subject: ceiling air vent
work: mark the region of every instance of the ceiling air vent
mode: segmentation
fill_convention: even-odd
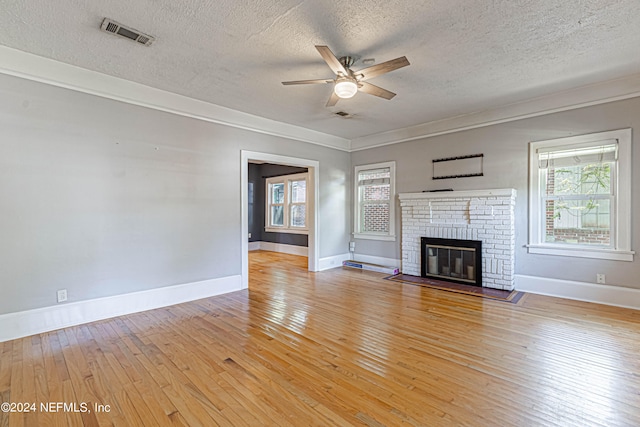
[[[334,114],[344,118],[349,118],[351,115],[349,113],[342,111],[338,111],[340,112],[335,112]]]
[[[122,25],[117,22],[105,17],[101,25],[101,30],[112,34],[121,36],[137,42],[146,46],[150,46],[155,40],[155,38],[149,35],[141,33],[141,32],[129,27]]]

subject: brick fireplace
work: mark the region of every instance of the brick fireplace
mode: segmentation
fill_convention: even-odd
[[[421,276],[421,237],[448,239],[473,240],[482,242],[482,286],[496,289],[513,290],[515,283],[514,275],[515,257],[515,217],[514,213],[516,194],[516,189],[494,189],[488,190],[453,191],[443,192],[403,193],[399,194],[402,222],[402,273],[410,275]]]

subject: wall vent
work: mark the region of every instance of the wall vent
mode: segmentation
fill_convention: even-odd
[[[129,27],[125,26],[121,24],[108,18],[104,18],[104,19],[101,25],[101,30],[108,33],[121,36],[149,47],[155,40],[155,38],[151,36]]]

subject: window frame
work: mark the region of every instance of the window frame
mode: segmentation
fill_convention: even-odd
[[[635,252],[631,250],[631,157],[632,129],[623,129],[554,139],[550,140],[529,142],[529,231],[527,248],[529,253],[625,261],[633,261],[633,256]],[[551,243],[545,242],[543,236],[546,218],[542,213],[542,207],[545,199],[542,186],[538,151],[561,147],[594,145],[607,140],[617,140],[618,146],[618,156],[612,169],[612,189],[613,203],[610,207],[611,223],[611,247],[591,247],[587,245]]]
[[[265,178],[265,190],[266,194],[265,201],[265,231],[269,232],[295,234],[309,234],[309,172]],[[293,205],[305,205],[305,227],[295,227],[291,226],[290,217],[290,210]],[[292,181],[305,181],[305,203],[298,202],[294,203],[290,201],[291,185]],[[284,184],[284,203],[272,203],[272,198],[271,185],[280,183]],[[271,216],[271,207],[276,205],[283,205],[283,226],[272,225]]]
[[[388,241],[396,241],[395,226],[395,215],[396,205],[395,201],[396,195],[396,166],[395,161],[386,162],[356,166],[355,165],[354,172],[354,229],[353,233],[354,238],[361,239]],[[380,169],[389,168],[390,172],[389,205],[389,224],[387,233],[363,233],[359,232],[362,219],[360,206],[361,207],[359,179],[359,174],[364,171]]]

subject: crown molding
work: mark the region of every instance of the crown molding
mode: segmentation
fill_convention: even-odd
[[[169,92],[50,59],[4,46],[0,46],[0,73],[6,74],[131,104],[192,118],[274,136],[301,141],[349,152],[350,146],[348,139],[261,117]]]
[[[630,76],[580,87],[556,93],[546,96],[506,105],[496,108],[408,127],[357,138],[351,140],[351,152],[374,148],[409,141],[437,136],[540,116],[565,111],[627,99],[640,96],[640,74],[635,74]]]
[[[495,108],[356,138],[351,140],[333,135],[257,116],[140,84],[39,56],[4,46],[0,46],[0,73],[10,75],[165,112],[260,133],[309,143],[348,152],[352,152],[479,128],[493,125],[632,98],[640,96],[640,74],[585,86]]]

